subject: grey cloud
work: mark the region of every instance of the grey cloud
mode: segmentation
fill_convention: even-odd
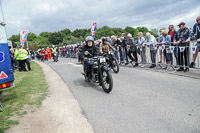
[[[44,31],[54,32],[66,28],[73,30],[77,28],[90,28],[91,21],[97,21],[99,27],[106,25],[113,27],[121,27],[123,28],[127,26],[146,26],[149,28],[159,28],[164,26],[168,26],[171,22],[177,23],[173,19],[181,20],[186,19],[190,27],[194,24],[195,16],[190,17],[190,13],[192,15],[193,11],[196,12],[196,10],[200,8],[200,0],[166,0],[168,1],[154,0],[150,1],[144,0],[123,0],[125,1],[117,0],[77,0],[37,0],[2,0],[5,18],[5,20],[7,23],[7,31],[9,36],[20,33],[20,31],[24,29],[28,29],[32,32],[38,34]],[[184,13],[190,19],[192,20],[187,20],[187,18],[184,18]]]

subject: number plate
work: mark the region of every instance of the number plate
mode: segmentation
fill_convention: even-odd
[[[106,62],[106,59],[104,58],[100,58],[100,63]]]

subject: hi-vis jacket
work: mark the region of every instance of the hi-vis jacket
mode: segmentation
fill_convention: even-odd
[[[24,60],[28,58],[28,52],[24,49],[19,49],[15,54],[15,58],[18,60]]]

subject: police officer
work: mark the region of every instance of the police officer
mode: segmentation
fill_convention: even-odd
[[[18,47],[20,48],[17,53],[16,56],[18,60],[19,58],[19,63],[21,67],[21,71],[27,71],[25,67],[25,64],[27,64],[28,70],[31,71],[29,59],[28,61],[28,53],[25,49],[24,50],[22,45],[21,45]]]
[[[89,58],[93,58],[91,57],[97,56],[99,55],[98,48],[94,45],[94,41],[93,37],[89,36],[87,37],[86,38],[86,44],[87,45],[83,46],[82,51],[82,58],[88,57]],[[89,74],[90,70],[89,72],[90,66],[90,62],[88,61],[84,61],[84,65],[85,79],[88,83],[89,81]]]

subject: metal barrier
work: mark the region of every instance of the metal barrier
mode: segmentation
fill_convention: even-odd
[[[175,68],[182,67],[189,68],[190,65],[193,60],[195,53],[197,54],[197,56],[195,60],[195,64],[194,68],[196,69],[200,69],[200,48],[197,48],[196,43],[198,42],[194,41],[190,41],[190,46],[172,46],[168,47],[165,45],[156,46],[155,55],[156,56],[155,63],[152,63],[151,56],[150,48],[146,46],[146,50],[145,55],[146,61],[144,62],[143,63],[141,57],[142,53],[142,52],[137,52],[138,62],[136,63],[141,64],[155,64],[156,66],[156,68],[166,68],[166,70],[170,69],[171,68],[175,70]],[[119,62],[120,60],[120,53],[118,52]],[[134,58],[134,55],[131,56]],[[141,51],[141,47],[140,50]],[[197,53],[195,52],[197,51]],[[130,61],[130,58],[129,59]]]

